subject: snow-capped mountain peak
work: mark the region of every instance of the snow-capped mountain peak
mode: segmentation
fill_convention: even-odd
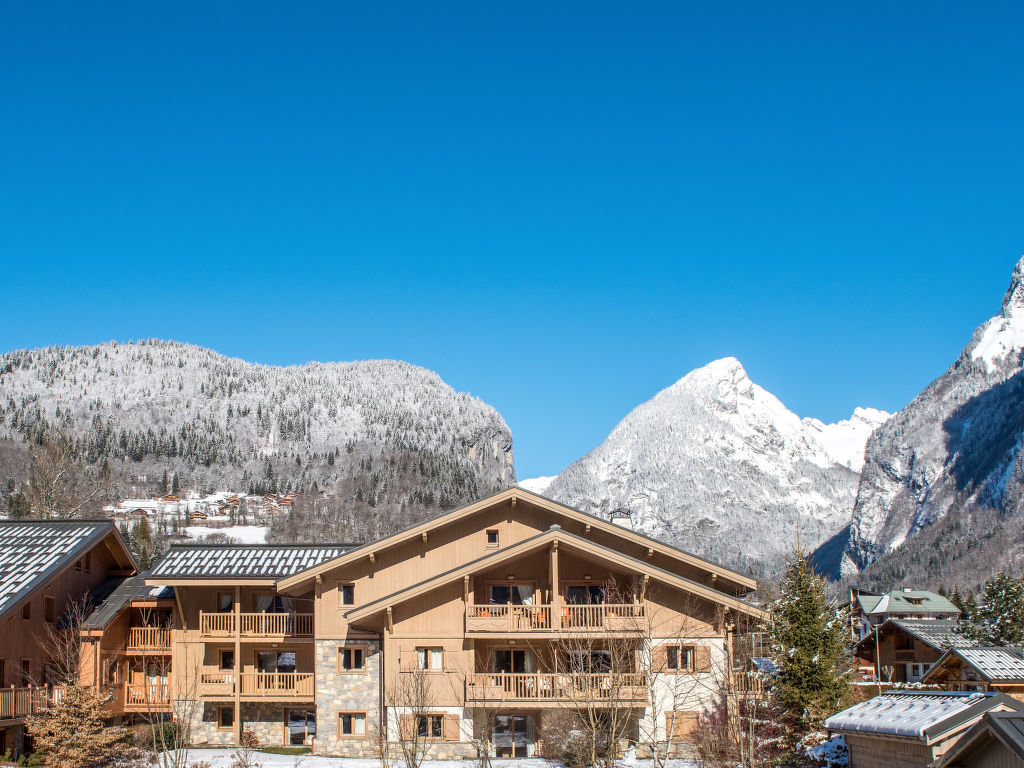
[[[992,318],[980,327],[980,334],[970,350],[971,360],[983,363],[987,371],[995,368],[1012,354],[1019,353],[1024,347],[1024,256],[1016,264],[1011,276],[1011,280],[1002,302],[1000,314]]]

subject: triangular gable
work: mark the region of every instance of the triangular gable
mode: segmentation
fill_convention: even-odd
[[[695,595],[756,618],[765,618],[764,611],[708,586],[703,585],[563,530],[557,524],[549,530],[461,565],[347,612],[345,616],[351,622],[360,620],[422,595],[438,587],[488,569],[508,560],[518,558],[556,542],[562,543],[590,555]]]
[[[390,547],[395,546],[503,503],[515,504],[519,498],[541,509],[620,538],[625,541],[713,574],[722,582],[729,582],[735,585],[739,593],[753,591],[757,586],[755,580],[717,564],[644,535],[518,487],[514,487],[499,492],[489,497],[441,515],[374,542],[361,546],[318,566],[280,580],[277,584],[278,590],[288,590],[316,577]]]

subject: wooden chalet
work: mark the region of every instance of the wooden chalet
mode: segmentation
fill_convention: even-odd
[[[952,690],[967,691],[1000,691],[1024,702],[1024,649],[1012,647],[971,647],[950,649],[929,669],[922,679],[922,683],[938,685]]]
[[[988,713],[958,740],[943,757],[934,764],[933,768],[1024,768],[1024,714],[1017,712]]]
[[[924,619],[916,620],[890,619],[877,627],[854,646],[860,678],[864,680],[879,680],[888,682],[913,683],[921,681],[925,674],[950,647],[973,647],[977,643],[957,632],[958,622],[953,620]]]

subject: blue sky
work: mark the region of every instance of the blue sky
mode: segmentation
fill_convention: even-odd
[[[497,407],[513,430],[520,477],[556,472],[597,444],[627,411],[696,367],[721,356],[736,355],[754,378],[799,414],[838,420],[859,404],[897,410],[952,361],[976,325],[996,312],[1013,264],[1024,249],[1022,6],[939,3],[463,3],[146,4],[134,3],[8,5],[0,35],[0,259],[3,278],[2,349],[147,337],[174,338],[266,364],[395,357],[425,366]]]

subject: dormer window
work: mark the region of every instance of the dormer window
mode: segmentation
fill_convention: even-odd
[[[490,529],[486,531],[486,540],[488,548],[497,548],[499,545],[499,531],[496,529]]]

